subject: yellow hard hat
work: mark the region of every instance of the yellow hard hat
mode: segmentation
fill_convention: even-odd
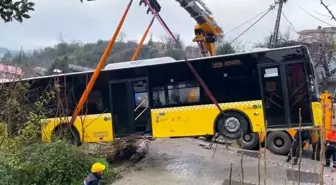
[[[98,163],[95,163],[92,165],[91,172],[94,173],[100,172],[105,170],[105,165],[102,164],[102,163],[96,162]]]

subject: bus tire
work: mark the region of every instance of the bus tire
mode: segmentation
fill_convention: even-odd
[[[259,146],[259,134],[257,133],[248,133],[243,136],[243,139],[237,139],[236,141],[237,143],[240,147],[244,147],[242,148],[248,150],[253,150],[258,148]]]
[[[60,124],[62,125],[58,125],[54,130],[52,136],[53,138],[62,139],[66,140],[68,143],[76,146],[80,146],[81,145],[80,136],[78,131],[75,126],[71,125],[70,127],[68,124]]]
[[[246,117],[242,114],[238,112],[232,111],[228,112],[225,112],[225,115],[220,115],[217,120],[216,122],[216,126],[217,132],[225,138],[227,139],[234,140],[241,138],[242,133],[244,135],[248,132],[249,128],[249,123]]]
[[[274,131],[267,134],[266,141],[267,149],[271,151],[272,153],[280,155],[287,155],[291,148],[292,141],[291,136],[287,133],[283,131]]]

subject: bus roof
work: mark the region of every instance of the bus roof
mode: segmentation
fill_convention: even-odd
[[[124,69],[140,67],[151,66],[165,64],[183,62],[185,62],[185,60],[176,60],[170,57],[161,57],[157,58],[147,59],[134,61],[120,62],[106,65],[106,67],[101,71],[107,71],[120,69]],[[277,48],[267,49],[269,48],[262,48],[248,52],[236,53],[231,54],[221,55],[206,57],[190,59],[187,60],[191,61],[195,61],[205,59],[214,58],[218,58],[226,56],[228,57],[231,56],[250,54],[274,51],[292,49],[299,48],[303,46],[301,45],[294,45],[296,46],[292,46]],[[71,73],[57,74],[45,76],[41,76],[28,78],[22,80],[31,80],[47,78],[52,77],[68,76],[69,75],[81,74],[90,73],[94,71],[92,70],[90,71],[75,72]]]

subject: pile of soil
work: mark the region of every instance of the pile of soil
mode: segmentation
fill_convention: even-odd
[[[149,139],[146,138],[142,136],[129,136],[124,138],[118,139],[110,143],[98,143],[98,145],[95,150],[88,151],[95,156],[100,157],[104,157],[110,163],[117,161],[131,160],[135,162],[145,157],[149,150],[149,146],[150,142]]]

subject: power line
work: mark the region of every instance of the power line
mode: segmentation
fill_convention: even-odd
[[[306,13],[316,19],[323,23],[332,27],[335,27],[335,25],[333,25],[324,21],[313,15],[304,9],[299,5],[298,5],[300,9],[301,9]]]
[[[286,20],[291,26],[296,33],[299,34],[298,32],[292,23],[288,18],[282,10],[282,14]]]
[[[329,15],[325,15],[314,10],[315,13],[322,16],[330,18],[332,17]]]
[[[267,8],[267,9],[262,12],[261,12],[255,16],[244,22],[236,27],[232,29],[226,33],[224,34],[226,35],[234,31],[235,30],[236,30],[249,22],[258,17],[269,10],[269,8]]]
[[[228,44],[231,44],[237,40],[238,39],[250,29],[264,17],[272,10],[276,7],[272,4],[270,8],[269,8],[267,12],[266,12],[258,19],[250,26],[240,34],[234,39]]]

